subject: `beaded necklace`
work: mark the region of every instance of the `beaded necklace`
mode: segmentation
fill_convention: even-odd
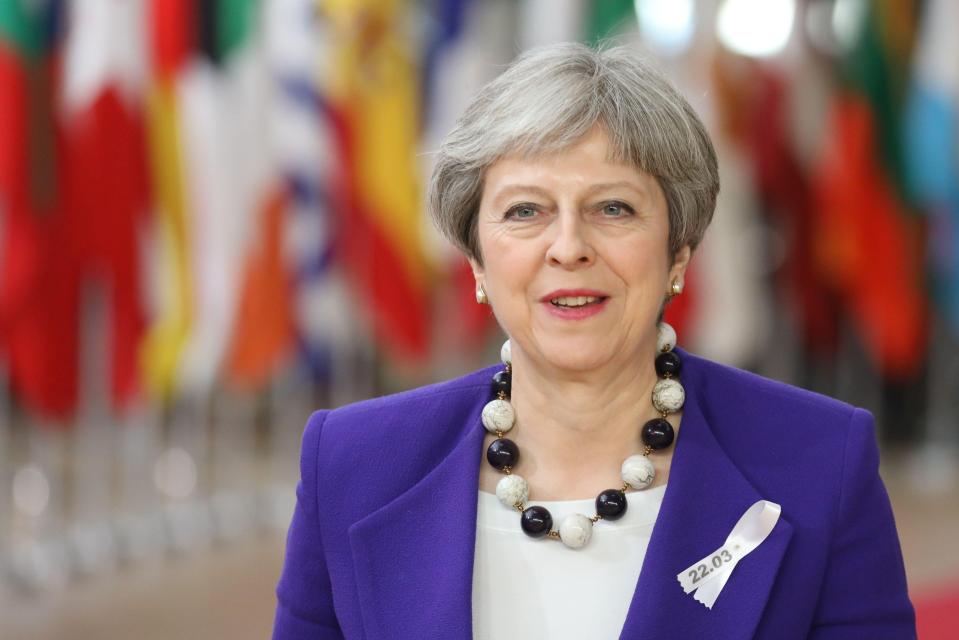
[[[558,539],[572,549],[584,547],[591,539],[593,523],[602,520],[616,521],[625,514],[627,508],[626,491],[648,489],[655,477],[655,468],[648,456],[653,452],[667,449],[674,441],[674,429],[666,417],[682,408],[686,394],[678,378],[682,362],[673,349],[676,343],[676,333],[669,324],[662,322],[658,325],[656,369],[659,379],[652,390],[652,405],[661,416],[645,422],[640,433],[645,451],[626,458],[621,467],[622,487],[604,490],[595,499],[596,514],[591,517],[581,514],[570,514],[554,531],[552,515],[544,506],[528,505],[529,488],[525,479],[513,472],[521,456],[517,444],[504,436],[515,426],[515,412],[510,402],[512,368],[509,339],[501,348],[501,359],[506,367],[493,376],[492,387],[496,397],[485,405],[482,414],[483,426],[497,437],[488,447],[486,457],[490,465],[505,475],[496,486],[496,497],[507,507],[521,512],[521,528],[529,537]]]

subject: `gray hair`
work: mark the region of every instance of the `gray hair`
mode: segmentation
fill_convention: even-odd
[[[477,235],[477,219],[486,171],[498,158],[517,153],[528,157],[563,150],[575,143],[599,122],[610,138],[612,160],[629,163],[656,178],[665,195],[669,217],[669,250],[672,257],[685,245],[696,248],[712,218],[719,186],[716,155],[706,129],[688,102],[659,71],[623,46],[597,50],[579,43],[562,43],[533,49],[520,56],[504,72],[480,90],[439,149],[429,185],[428,208],[436,226],[453,243],[473,258],[482,261]]]

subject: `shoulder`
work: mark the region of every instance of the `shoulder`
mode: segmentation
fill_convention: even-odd
[[[873,416],[867,411],[833,398],[685,353],[682,380],[687,392],[687,407],[694,404],[727,454],[755,484],[762,486],[803,486],[797,480],[815,477],[826,483],[821,487],[837,489],[844,482],[843,473],[850,459],[876,457],[876,447]]]
[[[797,417],[816,418],[829,421],[836,420],[847,421],[856,408],[847,403],[824,395],[740,369],[708,360],[685,352],[683,376],[706,401],[705,410],[757,413],[775,412],[786,417]]]
[[[338,436],[341,430],[361,429],[365,431],[385,431],[407,423],[416,423],[444,416],[450,413],[460,413],[467,411],[478,403],[482,404],[489,400],[490,380],[497,367],[488,367],[457,378],[420,387],[389,395],[364,400],[328,411],[326,431],[334,431]]]
[[[401,484],[421,475],[450,451],[479,421],[482,408],[490,398],[490,379],[499,367],[488,367],[457,378],[385,396],[369,399],[334,409],[317,411],[309,418],[303,438],[302,462],[304,467],[318,469],[320,477],[360,477],[374,473],[409,475],[409,479],[395,478]]]

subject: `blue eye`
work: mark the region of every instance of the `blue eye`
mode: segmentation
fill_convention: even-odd
[[[632,214],[633,212],[632,208],[621,202],[610,202],[602,204],[602,212],[605,217],[624,217]]]
[[[507,218],[516,219],[530,219],[536,216],[537,211],[532,205],[522,204],[523,205],[518,205],[508,210],[506,216]]]

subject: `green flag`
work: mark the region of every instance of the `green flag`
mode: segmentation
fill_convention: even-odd
[[[591,9],[588,16],[587,33],[587,42],[594,45],[607,38],[617,35],[622,29],[624,24],[635,19],[633,0],[596,0],[591,3]]]
[[[200,48],[209,59],[218,64],[224,62],[247,43],[250,34],[258,22],[258,14],[261,5],[260,0],[208,0],[196,6],[199,29]]]
[[[5,104],[10,107],[9,113],[21,114],[22,121],[11,126],[21,126],[26,133],[25,148],[6,148],[2,153],[11,158],[20,158],[27,168],[25,185],[8,184],[7,189],[26,187],[29,200],[38,205],[50,205],[55,195],[55,143],[53,121],[53,74],[46,62],[49,46],[56,34],[62,3],[52,1],[44,3],[25,0],[0,0],[0,47],[9,58],[5,63],[20,72],[4,77],[0,92],[4,93]],[[19,136],[9,136],[4,145],[18,145]]]
[[[25,0],[1,0],[0,5],[0,40],[23,58],[36,59],[42,55],[48,32],[52,24],[52,17],[54,13],[53,3],[42,3]]]
[[[232,52],[245,44],[251,30],[256,24],[257,14],[260,8],[260,0],[219,0],[219,22],[217,30],[219,46],[222,58],[228,58]]]
[[[902,136],[902,115],[906,94],[917,11],[914,0],[903,2],[867,3],[866,13],[854,44],[842,61],[842,74],[844,82],[852,92],[863,97],[869,105],[876,123],[875,129],[876,141],[886,173],[900,197],[907,194]]]

